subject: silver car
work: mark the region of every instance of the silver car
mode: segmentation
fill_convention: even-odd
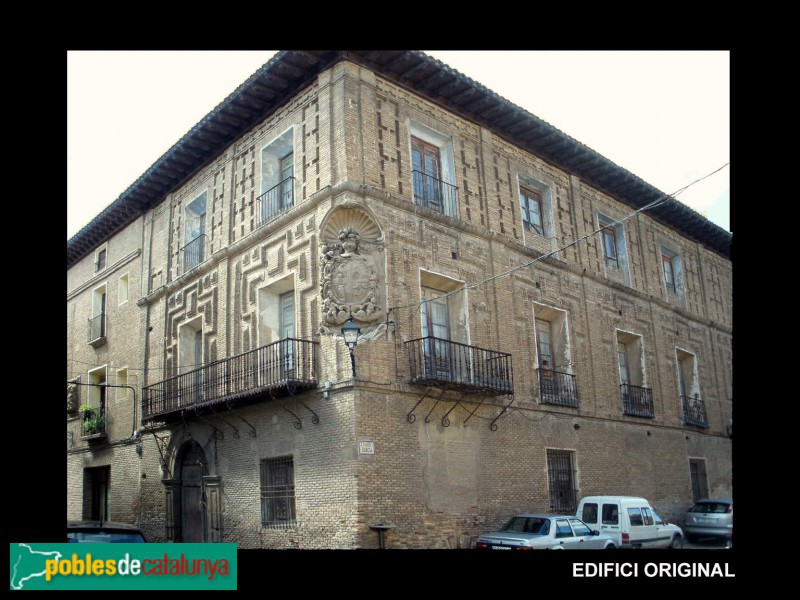
[[[615,549],[614,540],[609,536],[592,530],[581,520],[575,516],[565,515],[533,514],[522,514],[512,517],[500,531],[485,534],[480,536],[476,544],[476,549],[497,550],[566,549]]]
[[[698,500],[687,512],[684,517],[684,531],[688,540],[693,541],[699,538],[710,537],[727,539],[732,546],[733,534],[733,498],[710,498]]]

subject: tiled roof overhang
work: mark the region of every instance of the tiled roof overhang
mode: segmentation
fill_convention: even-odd
[[[666,195],[661,191],[549,124],[440,62],[419,51],[315,51],[280,51],[196,125],[162,156],[118,198],[67,242],[67,268],[71,266],[179,187],[241,135],[274,112],[315,79],[319,73],[339,61],[348,60],[362,65],[391,81],[467,119],[491,130],[511,143],[538,156],[631,207],[640,208]],[[650,216],[730,259],[731,234],[678,201],[666,203],[648,211]]]

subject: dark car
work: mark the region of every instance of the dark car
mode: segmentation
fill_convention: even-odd
[[[688,510],[684,517],[684,530],[688,541],[694,541],[701,538],[715,538],[728,540],[729,545],[732,545],[733,531],[733,498],[708,498],[699,500]]]
[[[67,542],[74,543],[88,542],[111,543],[147,543],[142,531],[137,526],[125,523],[105,521],[78,521],[67,523]]]

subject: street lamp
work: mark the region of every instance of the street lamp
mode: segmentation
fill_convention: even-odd
[[[344,324],[341,329],[345,344],[347,345],[350,354],[353,380],[356,376],[354,352],[354,347],[356,346],[360,332],[360,327],[357,326],[352,317],[350,317]]]

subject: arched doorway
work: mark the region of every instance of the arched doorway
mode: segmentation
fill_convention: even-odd
[[[203,476],[207,474],[205,453],[200,445],[193,440],[183,445],[179,454],[180,503],[181,542],[190,543],[199,543],[207,540],[207,520],[204,484]]]

